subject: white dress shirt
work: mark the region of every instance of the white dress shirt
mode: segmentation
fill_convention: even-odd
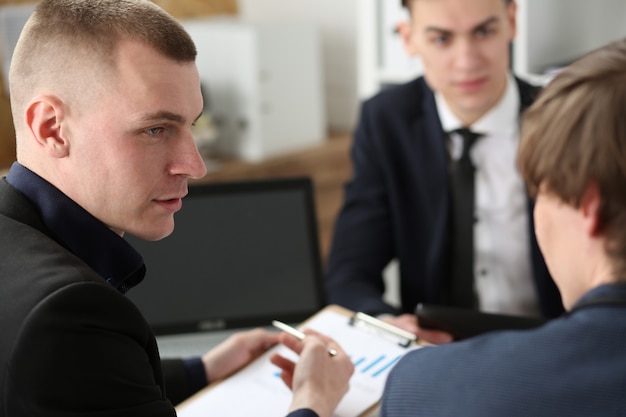
[[[520,96],[517,85],[513,77],[509,75],[506,91],[499,103],[469,128],[484,135],[478,139],[470,151],[470,157],[476,169],[475,178],[475,210],[476,222],[474,228],[474,284],[481,311],[522,315],[540,315],[538,301],[532,275],[527,198],[524,183],[516,167],[516,156],[519,139]],[[439,116],[445,133],[464,126],[449,108],[440,94],[435,94]],[[462,139],[456,134],[451,134],[449,150],[452,159],[459,159],[462,149]]]

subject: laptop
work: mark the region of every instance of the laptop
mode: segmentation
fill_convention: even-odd
[[[171,235],[159,241],[149,242],[127,235],[126,240],[143,255],[147,270],[145,280],[126,294],[143,313],[155,333],[162,357],[183,357],[202,354],[236,331],[259,327],[269,327],[273,319],[289,323],[298,323],[311,316],[324,306],[319,248],[312,182],[309,178],[291,178],[199,184],[191,184],[181,211],[175,214],[175,229]]]

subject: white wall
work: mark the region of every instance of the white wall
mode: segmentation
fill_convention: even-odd
[[[9,89],[8,76],[11,58],[15,47],[22,29],[28,18],[37,4],[18,4],[16,5],[8,5],[0,6],[0,58],[2,65],[1,69],[6,96],[9,96]]]
[[[545,70],[551,66],[569,62],[587,52],[611,41],[626,37],[626,0],[516,0],[518,7],[518,30],[513,49],[513,64],[515,72],[536,82],[546,82],[549,78],[542,75]],[[370,55],[359,63],[362,76],[360,93],[361,97],[370,95],[377,91],[381,84],[406,81],[415,77],[421,70],[420,63],[406,57],[402,48],[398,36],[391,33],[392,26],[400,19],[407,16],[399,4],[401,0],[367,0],[362,3],[364,8],[371,8],[368,12],[360,13],[364,18],[362,26],[366,28],[359,34],[358,43],[360,50],[370,50]],[[370,32],[375,32],[373,39]]]
[[[401,82],[412,78],[421,71],[420,63],[406,59],[398,38],[390,33],[391,27],[404,13],[399,4],[401,0],[239,0],[239,7],[242,17],[254,20],[288,20],[314,22],[320,26],[322,37],[327,116],[331,129],[346,130],[354,127],[360,101],[378,91],[382,82]],[[514,46],[513,63],[516,73],[524,76],[543,72],[550,65],[569,61],[586,52],[613,40],[626,37],[626,0],[518,0],[518,33]]]
[[[626,0],[518,0],[518,31],[514,49],[513,61],[515,70],[520,74],[540,74],[550,65],[566,63],[593,49],[601,46],[611,41],[626,37]]]

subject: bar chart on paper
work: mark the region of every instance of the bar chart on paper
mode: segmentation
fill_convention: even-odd
[[[331,310],[324,310],[308,321],[306,326],[325,334],[336,340],[350,357],[355,367],[354,374],[350,382],[350,390],[339,404],[335,413],[335,417],[354,417],[362,414],[378,402],[382,394],[387,375],[404,354],[419,346],[402,347],[398,343],[362,329],[350,325],[346,316]],[[276,347],[259,358],[243,370],[213,388],[207,389],[183,404],[177,410],[179,417],[193,417],[207,415],[233,416],[245,416],[249,415],[274,417],[285,415],[291,400],[291,393],[280,378],[278,368],[269,362],[269,356],[276,351],[295,360],[298,358],[285,347]]]
[[[355,372],[367,375],[373,378],[384,377],[394,364],[400,359],[401,355],[396,355],[391,358],[387,358],[384,354],[374,359],[371,358],[361,357],[353,361],[355,368]]]

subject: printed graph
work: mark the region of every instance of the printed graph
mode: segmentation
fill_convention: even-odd
[[[400,359],[400,355],[389,357],[385,355],[381,355],[372,359],[365,357],[360,357],[353,362],[355,367],[355,373],[359,373],[363,375],[367,375],[373,378],[377,378],[385,375],[396,363]]]

